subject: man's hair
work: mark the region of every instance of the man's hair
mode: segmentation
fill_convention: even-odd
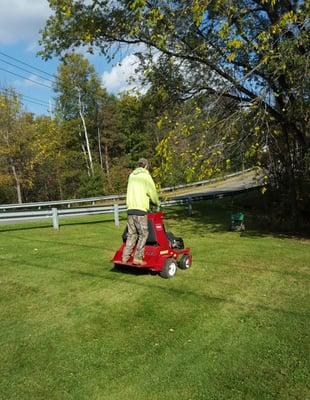
[[[144,158],[140,158],[138,162],[138,166],[141,167],[146,168],[144,167],[148,167],[148,160]]]

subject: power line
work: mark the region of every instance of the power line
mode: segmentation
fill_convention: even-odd
[[[40,101],[36,101],[26,98],[24,97],[26,96],[21,95],[21,102],[22,104],[26,103],[30,103],[43,108],[48,111],[49,111],[50,105],[47,103],[41,103]]]
[[[0,62],[2,62],[14,67],[15,68],[19,69],[28,73],[32,74],[35,72],[26,69],[22,67],[19,67],[19,66],[9,62],[0,58]],[[42,75],[36,74],[37,76],[46,81],[48,81],[52,83],[54,83],[55,82],[51,80],[51,79],[43,77]]]
[[[29,101],[35,101],[42,104],[43,105],[50,106],[50,104],[44,100],[37,99],[30,96],[25,95],[21,94],[20,94],[22,98],[27,99],[29,99]]]
[[[27,66],[31,68],[47,75],[55,79],[55,76],[49,73],[48,73],[43,70],[33,66],[14,57],[8,55],[0,51],[0,53],[1,55],[13,60]]]
[[[13,92],[6,88],[3,89],[0,89],[0,94],[1,92],[4,93],[13,95],[12,94],[14,93],[22,97],[25,97],[30,99],[31,100],[36,101],[41,103],[45,103],[48,106],[51,104],[45,100],[36,98],[28,95],[26,95],[14,89]]]
[[[27,102],[43,107],[46,109],[48,109],[48,105],[44,104],[38,103],[34,101],[26,99],[24,99],[23,102]]]
[[[42,105],[49,107],[50,105],[47,101],[29,96],[15,90],[14,89],[14,93],[18,95],[22,98],[25,98],[25,102],[27,98],[30,101],[34,101],[41,104]],[[0,93],[5,93],[12,94],[8,89],[0,89]]]
[[[48,85],[46,85],[42,83],[35,81],[29,78],[25,77],[21,75],[8,70],[4,69],[0,67],[0,71],[1,70],[5,72],[9,73],[18,77],[25,79],[34,83],[38,85],[40,85],[50,89],[52,89],[52,87]]]
[[[48,111],[50,111],[50,104],[42,100],[36,99],[26,95],[20,94],[22,93],[14,92],[19,95],[20,95],[22,104],[27,103],[31,103],[38,106],[42,107]],[[2,93],[8,92],[7,91],[7,90],[3,90]],[[1,94],[1,89],[0,92]]]

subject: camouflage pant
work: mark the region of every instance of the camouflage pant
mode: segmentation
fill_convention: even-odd
[[[143,216],[129,215],[127,220],[128,236],[126,241],[126,245],[123,252],[123,258],[128,259],[130,256],[135,245],[137,244],[134,258],[139,259],[143,259],[144,253],[144,249],[145,245],[148,235],[148,226],[147,215]]]

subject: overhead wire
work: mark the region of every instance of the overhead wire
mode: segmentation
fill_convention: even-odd
[[[20,60],[19,59],[8,55],[1,51],[0,52],[1,55],[13,60],[31,68],[51,77],[55,79],[55,76],[39,68],[32,66],[32,65]]]
[[[20,96],[21,99],[23,103],[27,102],[49,109],[52,105],[52,103],[48,103],[47,101],[30,96],[23,94],[15,90],[14,91],[13,93],[9,93],[11,92],[7,89],[0,89],[0,93],[9,94],[13,95],[12,94],[14,93]]]
[[[50,107],[46,104],[44,104],[33,101],[32,100],[24,99],[23,101],[25,104],[25,102],[34,104],[38,106],[40,106],[46,109],[47,109]]]
[[[26,98],[32,101],[34,101],[43,105],[49,106],[50,105],[47,101],[30,96],[26,95],[14,90],[14,92],[22,98]],[[10,92],[6,89],[0,89],[0,93],[8,93]]]
[[[22,98],[24,98],[28,99],[32,101],[35,101],[42,104],[43,105],[49,106],[50,104],[44,100],[34,98],[30,96],[22,94],[23,93],[19,93]]]
[[[55,78],[55,76],[43,70],[21,60],[17,58],[11,56],[1,51],[0,50],[0,55],[26,66],[32,69],[33,71],[27,69],[3,59],[4,58],[0,58],[0,62],[2,62],[13,67],[28,73],[34,74],[35,73],[37,77],[49,82],[54,83],[49,77]],[[44,100],[39,99],[23,94],[19,92],[15,92],[19,95],[23,102],[31,103],[40,106],[47,108],[51,107],[51,104],[50,104]],[[26,80],[36,84],[44,87],[51,88],[51,86],[42,82],[34,81],[36,80],[21,75],[12,71],[7,70],[4,68],[0,68],[3,71],[22,78]],[[47,76],[38,75],[35,71],[39,71],[41,73]]]
[[[21,70],[28,73],[33,74],[34,72],[19,66],[8,61],[4,60],[0,58],[0,62],[2,62],[8,65],[13,66],[13,67]],[[36,73],[36,77],[37,76],[42,79],[49,82],[53,83],[55,82],[50,79]]]
[[[9,55],[1,51],[0,52],[1,57],[0,62],[4,63],[22,71],[32,74],[34,74],[39,78],[51,83],[55,83],[56,76],[43,70],[19,59],[15,57]],[[51,106],[51,104],[44,100],[29,96],[19,92],[15,91],[16,94],[19,95],[23,103],[30,103],[49,109]],[[39,82],[35,80],[28,77],[23,76],[15,72],[0,67],[0,70],[24,79],[33,83],[50,89],[52,88],[48,83],[46,84],[43,82]],[[16,62],[14,63],[10,62],[2,58],[5,57]],[[21,64],[29,68],[29,69],[24,68],[16,64],[17,63]],[[0,93],[7,92],[7,90],[1,90],[0,88]],[[41,72],[38,74],[36,71]],[[40,75],[44,74],[45,76]],[[49,78],[55,79],[53,80]]]
[[[28,78],[17,73],[15,73],[13,72],[0,67],[0,71],[1,70],[3,71],[11,74],[24,79],[41,86],[45,87],[49,89],[51,89],[53,88],[49,85],[44,84],[40,82],[34,80],[30,78]]]

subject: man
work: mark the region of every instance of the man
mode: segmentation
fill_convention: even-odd
[[[154,182],[148,170],[148,162],[145,158],[141,158],[138,162],[138,167],[130,174],[128,182],[126,199],[128,218],[127,223],[128,235],[122,257],[122,262],[128,262],[135,244],[136,246],[133,263],[139,265],[144,265],[147,263],[143,260],[145,244],[148,236],[148,228],[147,213],[150,207],[150,201],[155,205],[159,206],[159,199]]]

